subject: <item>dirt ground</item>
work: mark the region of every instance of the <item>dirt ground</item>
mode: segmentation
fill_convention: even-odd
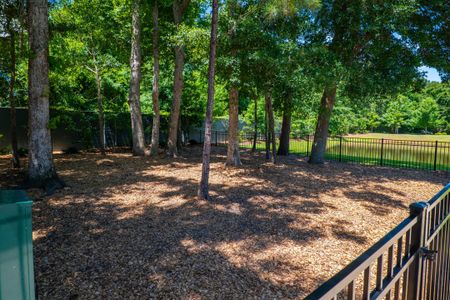
[[[172,160],[164,158],[139,158],[126,154],[111,154],[104,158],[97,154],[56,155],[56,168],[69,187],[48,197],[38,190],[28,190],[35,201],[33,211],[33,232],[36,282],[40,299],[293,299],[302,298],[352,260],[407,216],[409,203],[428,199],[450,181],[450,174],[333,163],[318,166],[308,165],[304,159],[295,157],[283,158],[278,166],[267,163],[261,155],[242,154],[244,167],[227,169],[223,165],[225,158],[223,149],[214,149],[211,172],[211,201],[200,201],[195,198],[200,172],[200,147],[195,147],[184,153],[182,158]],[[0,157],[0,189],[13,185],[21,175],[10,170],[8,157]]]

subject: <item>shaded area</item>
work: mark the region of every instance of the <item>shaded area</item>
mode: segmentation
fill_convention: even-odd
[[[104,158],[96,154],[56,155],[57,168],[69,187],[49,197],[36,190],[28,190],[34,200],[34,243],[36,274],[39,295],[44,299],[75,299],[98,298],[118,299],[179,298],[301,298],[349,262],[407,215],[407,207],[410,202],[429,198],[449,179],[445,173],[433,173],[331,163],[321,166],[313,166],[296,157],[288,157],[282,160],[280,165],[273,166],[258,155],[244,154],[242,168],[224,169],[224,149],[214,148],[211,183],[212,202],[196,201],[196,193],[200,171],[200,147],[193,147],[183,157],[175,160],[132,157],[126,154],[114,154]],[[0,159],[0,177],[9,171],[7,159]]]

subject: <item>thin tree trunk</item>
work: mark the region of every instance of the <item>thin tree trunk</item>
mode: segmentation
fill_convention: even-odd
[[[275,164],[277,163],[276,146],[275,125],[274,118],[274,114],[272,104],[272,97],[271,92],[267,92],[265,97],[266,105],[268,120],[268,127],[270,134],[270,136],[269,145],[271,141],[272,158],[272,162]]]
[[[270,148],[270,140],[271,142],[269,127],[268,114],[267,101],[265,101],[265,156],[266,160],[267,160],[271,159]]]
[[[179,121],[180,116],[181,100],[182,93],[183,87],[183,79],[184,57],[185,56],[184,51],[180,46],[176,46],[175,51],[175,60],[174,81],[173,100],[171,110],[169,130],[168,149],[167,154],[172,157],[176,157],[178,155],[177,144]]]
[[[255,96],[254,101],[254,134],[253,141],[252,152],[256,152],[257,141],[258,133],[258,121],[257,108],[258,98],[259,97]]]
[[[239,117],[238,113],[239,107],[239,103],[238,90],[236,86],[231,86],[229,94],[229,119],[228,136],[227,159],[225,165],[228,166],[238,166],[242,165],[240,158],[239,147]]]
[[[151,155],[155,157],[158,153],[159,145],[160,117],[159,92],[159,77],[160,73],[159,58],[159,34],[158,11],[158,0],[154,0],[154,4],[152,16],[153,20],[153,59],[154,63],[153,72],[152,98],[153,104],[153,122],[152,127],[151,150]]]
[[[292,105],[292,95],[288,95],[285,105],[283,113],[282,127],[281,130],[280,138],[280,142],[277,154],[282,156],[286,156],[289,155],[290,137],[291,127]]]
[[[63,183],[58,178],[53,162],[51,135],[49,127],[49,95],[50,91],[49,84],[48,45],[48,5],[47,0],[29,0],[29,5],[28,9],[29,15],[29,39],[30,49],[28,73],[29,107],[29,147],[28,182],[31,186],[38,187],[44,187],[49,194],[59,188],[63,187]]]
[[[17,130],[16,105],[16,101],[14,93],[16,77],[16,62],[15,39],[15,34],[14,30],[10,27],[10,42],[11,72],[9,90],[10,115],[11,144],[12,148],[12,164],[14,168],[20,168],[20,160],[18,151]]]
[[[215,70],[216,52],[217,38],[218,16],[218,0],[213,0],[212,5],[212,18],[211,29],[210,52],[208,76],[208,98],[206,114],[205,133],[203,148],[202,174],[198,193],[198,197],[201,199],[209,199],[209,180],[210,164],[211,144],[212,122],[214,103],[214,94]]]
[[[141,49],[140,40],[141,34],[140,11],[140,0],[133,0],[132,7],[132,38],[130,62],[131,72],[129,97],[129,101],[131,116],[133,150],[133,155],[140,156],[145,155],[145,149],[144,134],[140,102],[140,91],[141,69]]]
[[[95,68],[95,74],[97,90],[97,100],[98,114],[99,128],[100,150],[102,155],[106,155],[106,145],[105,126],[104,110],[103,105],[103,98],[101,90],[101,79],[98,68],[96,66]]]
[[[183,146],[183,140],[182,125],[181,114],[180,114],[178,123],[177,138],[177,153],[179,154]]]
[[[312,147],[311,154],[309,161],[310,163],[319,164],[324,163],[325,154],[326,150],[326,145],[328,136],[329,124],[336,97],[336,85],[333,85],[325,87],[321,101],[320,106],[317,124]]]
[[[182,45],[176,45],[174,50],[175,54],[174,84],[173,91],[173,100],[171,110],[171,114],[169,127],[169,131],[167,155],[175,158],[178,154],[177,144],[178,146],[178,131],[180,115],[181,101],[184,83],[183,82],[183,74],[185,58],[185,53]],[[182,17],[189,4],[190,0],[184,0],[181,4],[178,0],[174,0],[173,5],[173,12],[175,24],[178,29],[182,21]]]

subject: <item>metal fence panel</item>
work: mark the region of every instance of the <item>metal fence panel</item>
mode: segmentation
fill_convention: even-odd
[[[450,184],[449,184],[428,202],[420,202],[412,204],[410,208],[411,215],[374,245],[345,268],[304,299],[307,300],[352,299],[401,299],[406,300],[431,299],[450,299]]]

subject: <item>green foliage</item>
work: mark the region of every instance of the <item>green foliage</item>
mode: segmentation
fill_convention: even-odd
[[[279,130],[283,112],[292,111],[292,135],[305,135],[314,133],[320,97],[325,85],[332,83],[338,86],[337,104],[330,122],[330,133],[337,134],[373,131],[450,132],[450,83],[424,83],[417,68],[424,64],[436,67],[444,77],[448,74],[447,4],[442,1],[409,0],[405,1],[283,0],[229,0],[220,5],[219,32],[214,117],[221,118],[228,114],[228,91],[233,84],[239,88],[239,108],[245,131],[254,131],[254,98],[258,99],[258,132],[264,132],[264,93],[272,92],[277,126]],[[96,112],[97,108],[96,69],[101,79],[101,88],[106,115],[111,116],[129,112],[127,100],[130,74],[129,63],[131,29],[130,0],[63,0],[51,2],[50,11],[50,92],[51,106],[61,111]],[[161,115],[165,121],[170,112],[173,95],[174,45],[182,45],[185,51],[184,87],[181,111],[182,127],[199,126],[203,121],[206,103],[210,21],[209,0],[192,0],[180,26],[174,26],[172,0],[160,0],[160,97]],[[9,35],[6,21],[11,20],[16,33],[17,73],[15,93],[19,106],[27,106],[27,36],[22,10],[17,9],[24,0],[5,0],[0,7],[0,106],[8,106],[8,86],[10,78],[10,52]],[[142,1],[142,60],[141,104],[143,113],[152,114],[152,83],[153,79],[151,1]],[[62,113],[51,117],[50,128],[66,127],[77,132],[81,141],[93,141],[95,114],[87,114],[77,124]]]

